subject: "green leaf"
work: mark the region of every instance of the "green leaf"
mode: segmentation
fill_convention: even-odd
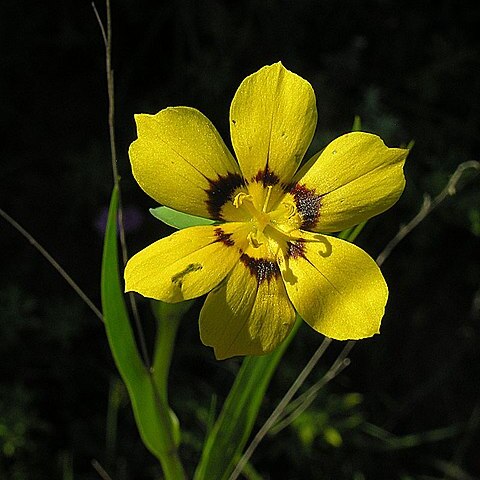
[[[180,212],[165,206],[149,209],[150,213],[156,218],[160,220],[169,226],[179,229],[183,229],[189,227],[201,225],[210,225],[216,222],[213,220]]]
[[[276,350],[266,356],[249,357],[245,358],[219,416],[204,445],[201,459],[194,476],[194,480],[207,480],[211,479],[222,480],[227,479],[232,472],[250,435],[253,428],[268,385],[288,345],[294,337],[302,321],[297,317],[297,321],[289,336]]]
[[[345,240],[351,243],[355,243],[354,242],[357,237],[361,232],[365,226],[367,222],[368,221],[365,221],[353,227],[346,229],[342,231],[338,234],[338,238]]]
[[[177,454],[172,414],[165,400],[159,395],[150,373],[144,364],[138,351],[125,303],[118,263],[117,224],[117,214],[119,199],[118,187],[114,187],[111,199],[105,236],[102,262],[101,291],[103,314],[107,336],[115,363],[125,384],[130,397],[135,418],[140,435],[145,445],[161,462],[166,480],[182,480],[185,476]]]

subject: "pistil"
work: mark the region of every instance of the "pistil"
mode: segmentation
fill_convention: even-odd
[[[234,198],[233,203],[236,208],[244,208],[251,215],[252,228],[246,237],[253,248],[258,248],[265,243],[268,243],[268,237],[275,239],[274,243],[285,237],[290,238],[296,238],[295,231],[297,232],[302,222],[302,219],[294,203],[287,201],[282,202],[274,211],[269,212],[268,207],[272,192],[272,185],[267,187],[261,211],[257,206],[252,195],[244,192],[238,193]],[[265,233],[266,226],[270,226],[273,230],[269,230],[268,234]],[[280,235],[277,239],[278,233]]]

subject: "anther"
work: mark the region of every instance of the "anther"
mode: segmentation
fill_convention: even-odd
[[[247,194],[243,192],[239,192],[235,197],[233,201],[233,205],[237,208],[238,208],[243,204],[244,200],[252,200],[252,196]]]
[[[256,248],[260,247],[263,243],[258,240],[256,232],[251,231],[247,236],[247,238],[250,244],[255,248]]]

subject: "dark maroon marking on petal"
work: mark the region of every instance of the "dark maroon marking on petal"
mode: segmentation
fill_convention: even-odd
[[[280,275],[280,271],[277,263],[266,259],[258,258],[253,258],[246,254],[241,254],[240,261],[249,269],[251,274],[256,277],[258,284],[259,284],[265,281],[269,282],[272,278],[278,278]]]
[[[303,239],[297,239],[299,240],[292,241],[288,241],[287,244],[287,250],[286,255],[287,259],[290,258],[296,259],[300,257],[304,258],[305,248],[305,240]]]
[[[271,171],[267,165],[265,169],[258,171],[256,175],[252,178],[252,182],[262,183],[264,187],[276,185],[280,183],[279,177],[275,173]]]
[[[302,217],[303,221],[301,227],[308,230],[316,226],[317,223],[320,216],[320,209],[323,196],[316,193],[314,189],[310,189],[303,185],[297,183],[290,188],[289,193],[294,197],[298,211]]]
[[[216,238],[217,236],[217,241],[222,243],[229,247],[234,245],[235,243],[233,239],[231,238],[232,234],[233,233],[225,233],[223,229],[219,227],[216,227],[214,231]]]
[[[206,202],[208,210],[212,219],[218,220],[222,220],[221,213],[222,207],[229,201],[233,201],[232,196],[236,189],[245,185],[245,180],[239,173],[229,173],[226,175],[219,175],[217,180],[209,180],[210,187],[206,191],[208,197]]]

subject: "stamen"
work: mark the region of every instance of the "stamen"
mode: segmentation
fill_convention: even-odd
[[[247,236],[247,238],[251,246],[252,246],[255,248],[259,248],[263,243],[258,240],[257,232],[255,232],[251,231]]]
[[[238,208],[243,204],[244,200],[248,200],[251,201],[253,200],[252,196],[243,192],[239,192],[235,197],[233,201],[234,206],[237,208]]]
[[[301,216],[296,206],[293,202],[286,201],[281,203],[277,209],[269,214],[270,218],[270,225],[281,234],[293,239],[297,236],[302,220]]]
[[[267,193],[262,210],[263,213],[266,213],[267,211],[268,203],[271,195],[272,187],[270,184],[268,187],[267,185]]]

